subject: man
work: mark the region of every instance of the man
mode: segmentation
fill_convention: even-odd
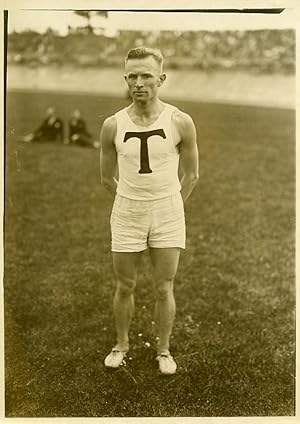
[[[87,129],[86,122],[82,117],[81,112],[77,109],[73,111],[71,118],[69,122],[69,138],[68,143],[73,143],[81,146],[90,147],[99,147],[99,142],[93,141],[92,136]]]
[[[64,135],[63,122],[61,119],[56,116],[56,112],[53,106],[46,109],[46,117],[40,126],[37,130],[21,138],[21,141],[28,142],[39,142],[48,141],[63,142]]]
[[[116,290],[113,303],[113,308],[117,334],[117,344],[105,359],[105,366],[115,368],[120,366],[129,349],[128,331],[134,310],[134,293],[142,252],[148,248],[152,264],[156,295],[155,318],[158,333],[157,356],[160,371],[164,374],[175,374],[177,366],[169,350],[169,342],[175,315],[175,303],[173,289],[173,283],[177,268],[181,249],[185,248],[185,225],[183,204],[190,195],[198,179],[198,153],[195,127],[191,117],[159,99],[158,92],[166,78],[163,68],[163,59],[160,50],[143,47],[131,49],[125,60],[125,78],[133,101],[130,105],[104,121],[101,133],[101,180],[103,184],[115,198],[111,218],[112,246],[113,263],[116,282]],[[179,157],[182,177],[179,182],[178,173]],[[114,178],[118,171],[118,181]]]

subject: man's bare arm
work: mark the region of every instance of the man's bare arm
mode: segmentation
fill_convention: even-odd
[[[116,174],[117,164],[117,154],[114,142],[116,131],[116,121],[114,117],[109,117],[104,121],[101,132],[100,137],[100,168],[101,182],[106,189],[114,196],[116,192],[117,186]]]
[[[181,113],[176,113],[174,117],[181,140],[179,145],[180,153],[180,167],[182,172],[181,185],[182,187],[181,192],[184,203],[191,194],[199,178],[199,156],[197,144],[197,137],[194,123],[191,117],[187,114],[180,112]]]

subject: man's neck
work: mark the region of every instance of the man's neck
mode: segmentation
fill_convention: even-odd
[[[161,112],[163,108],[163,104],[160,100],[159,98],[156,98],[152,100],[146,103],[145,103],[134,101],[132,105],[132,110],[134,114],[140,117],[148,118]]]

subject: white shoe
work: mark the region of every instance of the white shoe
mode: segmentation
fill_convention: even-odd
[[[157,359],[159,364],[159,369],[162,374],[168,375],[175,374],[177,369],[177,365],[170,353],[169,352],[163,353],[165,352],[161,353],[156,357],[156,361]]]
[[[127,353],[127,351],[120,351],[115,348],[113,348],[111,352],[107,355],[104,361],[105,366],[108,367],[113,368],[117,368],[121,365],[125,358]]]

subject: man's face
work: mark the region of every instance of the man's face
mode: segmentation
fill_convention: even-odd
[[[73,111],[73,118],[78,119],[81,117],[81,114],[79,110],[77,109]]]
[[[161,86],[165,79],[165,74],[162,74],[160,65],[152,56],[148,56],[148,57],[140,59],[129,59],[125,66],[125,73],[124,77],[128,85],[130,96],[135,100],[142,103],[146,103],[157,96],[158,88]]]
[[[46,114],[48,118],[49,118],[54,116],[55,114],[55,109],[53,107],[49,107],[48,109],[47,107]]]

